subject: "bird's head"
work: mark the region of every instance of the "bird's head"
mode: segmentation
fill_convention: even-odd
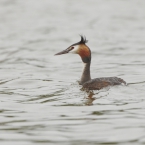
[[[89,63],[91,60],[91,52],[89,48],[86,44],[88,41],[84,36],[81,36],[81,40],[78,42],[73,44],[66,49],[54,55],[60,55],[69,53],[78,54],[79,54],[82,59],[83,62],[85,63]]]

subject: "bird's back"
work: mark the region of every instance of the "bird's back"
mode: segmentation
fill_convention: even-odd
[[[88,81],[83,84],[83,88],[85,88],[91,90],[99,90],[105,87],[110,86],[119,85],[123,84],[126,85],[126,83],[123,79],[115,77],[106,77],[102,78],[96,78]]]

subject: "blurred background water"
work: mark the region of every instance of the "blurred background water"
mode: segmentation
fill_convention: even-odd
[[[107,144],[116,145],[140,145],[145,144],[145,1],[141,0],[80,0],[66,1],[68,0],[43,0],[39,1],[33,0],[26,1],[20,0],[1,0],[0,3],[0,143],[4,145],[27,145],[40,144],[79,145],[96,144],[103,145]],[[122,78],[128,82],[129,86],[115,86],[94,95],[92,100],[87,98],[88,94],[80,90],[81,88],[77,82],[81,76],[82,68],[82,63],[79,56],[70,54],[61,56],[54,56],[55,53],[65,49],[72,44],[80,40],[79,34],[85,35],[89,41],[87,45],[92,49],[92,61],[91,70],[92,78],[98,77],[117,76]]]

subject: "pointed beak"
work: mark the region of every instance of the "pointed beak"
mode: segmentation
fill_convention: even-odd
[[[60,52],[55,54],[56,55],[60,55],[68,53],[69,52],[66,48],[66,50],[64,50]]]

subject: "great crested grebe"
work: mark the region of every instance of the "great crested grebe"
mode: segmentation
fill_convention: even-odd
[[[105,87],[110,86],[119,85],[123,84],[126,85],[126,83],[123,79],[115,77],[107,77],[91,79],[90,72],[91,56],[91,51],[87,45],[85,44],[88,42],[85,37],[81,36],[81,41],[77,43],[73,44],[67,48],[67,49],[60,52],[54,55],[60,55],[64,54],[69,53],[79,54],[84,64],[84,67],[83,72],[81,77],[81,81],[80,79],[79,84],[83,86],[83,88],[90,90],[99,90]]]

